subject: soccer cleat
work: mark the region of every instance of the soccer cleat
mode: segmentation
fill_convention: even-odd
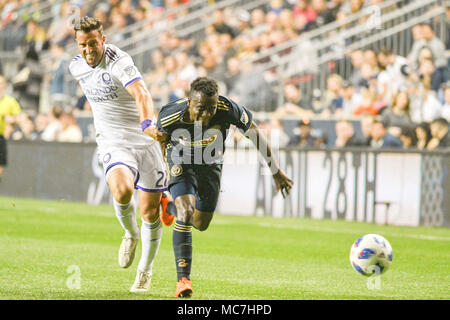
[[[133,285],[130,290],[132,292],[136,292],[134,293],[141,292],[147,292],[149,289],[151,281],[152,276],[152,272],[142,272],[138,270],[137,273],[135,281]]]
[[[172,197],[167,193],[163,192],[162,195],[160,203],[161,205],[162,210],[160,212],[160,221],[166,226],[171,226],[175,220],[175,216],[172,215],[167,212],[167,207],[169,202],[173,201]]]
[[[119,266],[122,268],[128,268],[132,263],[134,258],[137,245],[138,241],[138,238],[129,238],[123,237],[123,238],[122,242],[120,246],[118,259],[119,261]]]
[[[178,297],[185,298],[189,298],[191,297],[193,293],[191,281],[185,277],[182,278],[182,279],[177,282],[175,296]]]

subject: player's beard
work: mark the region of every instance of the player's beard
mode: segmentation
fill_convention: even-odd
[[[84,58],[89,65],[93,67],[97,65],[98,63],[98,54],[97,52],[93,52],[89,54],[85,54]]]

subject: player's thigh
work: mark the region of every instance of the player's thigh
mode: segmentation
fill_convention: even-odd
[[[115,200],[120,203],[128,203],[132,196],[137,179],[139,175],[137,168],[137,162],[134,154],[131,149],[118,147],[108,147],[99,149],[98,156],[103,165],[104,172],[106,180]]]
[[[139,189],[139,206],[140,210],[141,218],[147,222],[153,223],[158,219],[159,215],[159,209],[161,197],[161,192],[147,192]]]
[[[124,204],[130,201],[134,191],[134,175],[131,169],[124,165],[116,165],[111,168],[108,172],[106,179],[109,187],[114,198],[118,202]]]
[[[198,181],[197,197],[196,208],[199,212],[204,212],[205,216],[215,211],[217,205],[220,192],[221,177],[221,173],[222,165],[201,165],[203,166],[198,166],[195,170]]]

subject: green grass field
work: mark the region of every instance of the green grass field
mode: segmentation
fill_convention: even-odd
[[[450,229],[395,227],[352,222],[305,219],[284,219],[217,215],[206,232],[193,231],[194,252],[192,275],[194,294],[193,299],[279,300],[318,299],[450,299]],[[140,244],[133,265],[128,269],[120,269],[117,263],[117,254],[122,234],[121,228],[114,215],[112,205],[95,206],[79,203],[6,198],[0,198],[0,299],[174,299],[176,275],[172,247],[172,228],[165,228],[159,254],[154,264],[152,286],[148,294],[133,294],[128,291],[134,280],[140,253]],[[379,278],[379,289],[368,289],[367,279],[354,271],[349,264],[349,251],[352,244],[360,235],[375,232],[386,237],[394,248],[394,259],[390,269]],[[75,275],[74,269],[80,270],[80,289],[70,289],[67,285]]]

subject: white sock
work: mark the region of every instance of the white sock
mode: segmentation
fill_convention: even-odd
[[[121,225],[125,231],[125,237],[139,238],[139,228],[136,221],[136,212],[134,202],[132,198],[128,204],[120,204],[114,200],[113,205],[118,219]]]
[[[159,219],[154,223],[152,224],[143,220],[141,228],[141,236],[142,252],[140,262],[139,260],[138,270],[142,272],[148,272],[152,270],[153,262],[158,252],[161,240],[162,234],[162,226]]]

